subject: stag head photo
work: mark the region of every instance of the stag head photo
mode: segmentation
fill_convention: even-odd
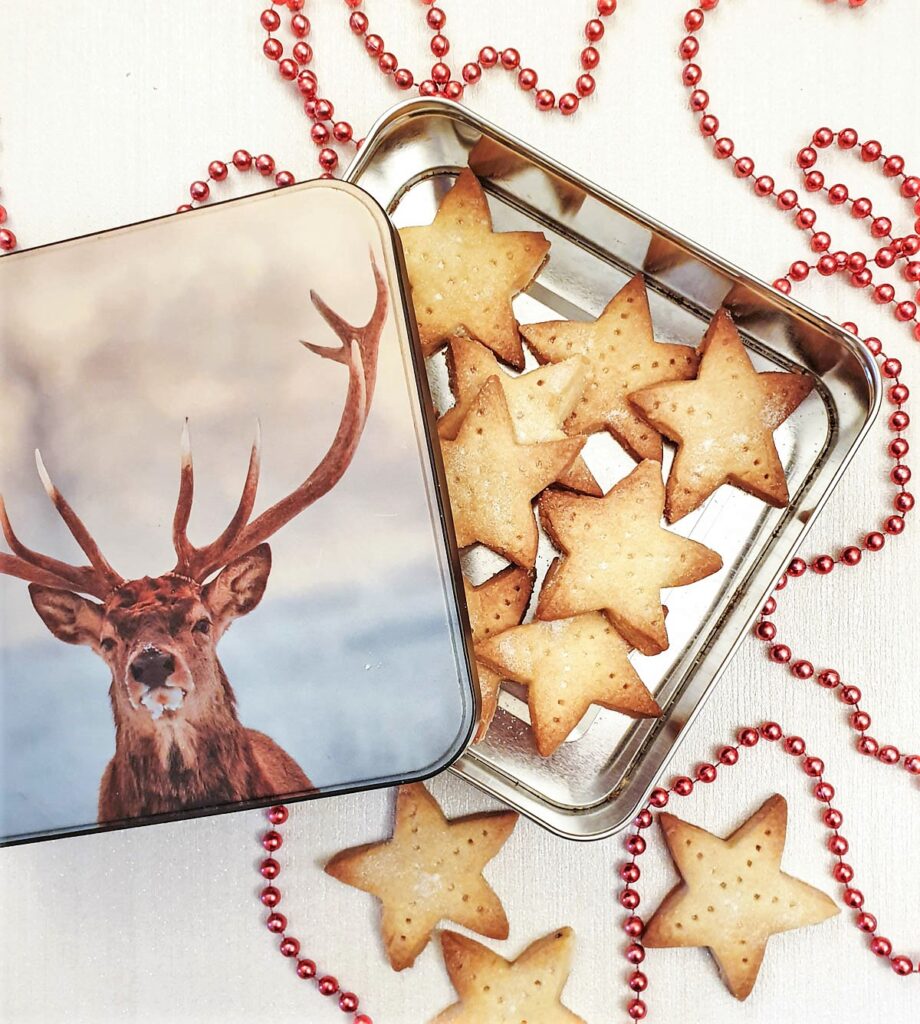
[[[41,482],[60,518],[86,559],[81,565],[66,562],[28,547],[13,526],[6,505],[0,497],[0,524],[9,552],[0,552],[0,573],[25,582],[35,612],[56,640],[88,648],[104,662],[110,678],[109,699],[114,722],[115,750],[99,784],[97,821],[103,823],[309,791],[313,786],[301,765],[267,734],[241,724],[233,687],[219,660],[217,646],[232,623],[259,607],[273,567],[269,539],[337,485],[352,461],[364,430],[375,387],[380,337],[387,316],[388,296],[385,280],[372,257],[377,302],[365,327],[352,327],[311,290],[312,303],[340,341],[334,348],[303,341],[309,352],[344,365],[349,377],[338,429],[324,457],[300,485],[253,518],[260,472],[261,440],[257,429],[239,502],[225,529],[211,542],[197,547],[187,536],[195,488],[188,425],[183,428],[178,496],[171,528],[176,565],[161,575],[126,580],[109,562],[93,535],[50,478],[38,451],[35,459]]]

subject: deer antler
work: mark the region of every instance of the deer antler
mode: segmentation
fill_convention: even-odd
[[[236,511],[227,527],[215,541],[201,548],[194,547],[187,538],[187,530],[193,498],[193,472],[187,430],[183,432],[183,452],[179,493],[173,527],[173,539],[178,561],[174,572],[201,582],[217,569],[256,547],[334,487],[350,465],[363,432],[375,387],[379,344],[388,309],[388,295],[386,283],[371,252],[371,262],[376,288],[376,304],[369,321],[362,327],[354,327],[336,313],[314,292],[310,292],[311,301],[341,341],[340,346],[328,347],[302,341],[302,345],[321,357],[342,363],[349,369],[349,381],[343,411],[335,437],[319,465],[295,490],[248,523],[255,499],[260,467],[260,439],[258,435],[253,446],[242,494]]]
[[[39,452],[36,449],[36,464],[39,476],[50,499],[91,564],[87,566],[72,565],[39,553],[25,546],[14,533],[2,496],[0,496],[0,528],[13,555],[0,552],[0,572],[31,582],[59,589],[72,589],[104,600],[124,580],[109,564],[84,524],[50,479]]]

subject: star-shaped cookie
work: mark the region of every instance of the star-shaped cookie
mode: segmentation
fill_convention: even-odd
[[[700,348],[702,356],[697,379],[645,388],[631,395],[629,400],[647,421],[679,445],[667,484],[665,514],[672,523],[700,506],[722,484],[733,485],[778,508],[788,504],[789,496],[784,470],[773,439],[773,433],[813,389],[812,379],[802,374],[782,372],[756,372],[728,311],[720,309],[710,324]]]
[[[589,434],[605,429],[637,460],[648,458],[660,461],[662,457],[662,438],[629,404],[627,395],[644,387],[666,381],[693,378],[697,367],[697,355],[694,349],[684,345],[655,342],[645,283],[638,274],[613,297],[601,315],[593,322],[555,321],[524,326],[520,331],[541,363],[556,362],[579,353],[587,358],[590,366],[584,394],[565,426],[569,434]]]
[[[534,574],[532,570],[511,566],[475,587],[464,578],[464,588],[474,648],[477,658],[477,671],[481,695],[481,709],[479,725],[473,741],[477,743],[484,739],[495,713],[501,681],[501,676],[478,659],[478,645],[521,622],[530,600],[534,582]]]
[[[527,685],[531,720],[537,749],[541,756],[550,757],[573,730],[592,703],[635,717],[657,717],[662,711],[628,660],[630,646],[616,631],[603,614],[593,612],[549,622],[539,621],[511,628],[477,647],[478,658],[498,672],[501,678]]]
[[[483,346],[472,340],[459,338],[450,340],[448,365],[455,404],[438,421],[439,437],[450,439],[455,437],[462,421],[486,380],[493,375],[498,377],[507,402],[517,440],[524,444],[563,439],[567,436],[562,427],[584,392],[588,368],[586,360],[579,355],[514,377],[504,372],[493,354]],[[602,492],[593,475],[580,455],[559,478],[558,483],[574,490],[599,496]]]
[[[561,995],[570,974],[575,934],[570,928],[564,927],[534,942],[515,960],[510,962],[476,941],[451,931],[442,932],[441,943],[446,969],[461,1000],[440,1013],[430,1024],[585,1024],[584,1020],[561,1004]]]
[[[488,201],[476,176],[466,167],[442,200],[432,225],[400,229],[400,233],[423,353],[430,355],[452,336],[462,332],[479,339],[507,363],[522,370],[524,357],[517,321],[512,310],[512,299],[532,281],[544,261],[550,244],[542,233],[531,231],[494,232]]]
[[[538,543],[538,532],[531,504],[532,498],[554,481],[571,465],[584,443],[584,438],[573,438],[525,445],[517,442],[500,381],[493,375],[483,386],[454,440],[441,442],[441,450],[449,492],[457,543],[460,548],[479,542],[516,564],[530,568],[534,564]]]
[[[448,920],[494,939],[508,938],[508,923],[502,904],[483,876],[483,868],[498,852],[515,827],[518,816],[515,812],[484,813],[448,821],[436,801],[420,782],[402,786],[397,791],[395,826],[391,840],[349,849],[336,854],[325,866],[326,874],[377,897],[382,904],[381,931],[386,952],[393,969],[399,971],[411,966],[430,940],[432,930],[439,921]]]
[[[555,560],[545,578],[535,616],[544,620],[562,619],[588,611],[604,611],[623,638],[644,654],[658,654],[669,646],[660,596],[661,588],[688,585],[721,569],[721,556],[703,545],[660,528],[664,497],[660,464],[646,459],[600,499],[551,490],[540,497],[539,508],[545,531],[564,556]]]
[[[724,840],[666,813],[659,814],[659,821],[672,858],[683,881],[669,893],[646,926],[642,941],[646,947],[708,947],[717,961],[728,989],[736,998],[744,1000],[755,985],[769,936],[824,921],[839,912],[831,897],[779,870],[786,837],[787,807],[784,797],[773,795],[729,837]]]

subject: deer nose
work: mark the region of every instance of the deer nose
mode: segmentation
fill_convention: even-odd
[[[173,656],[154,648],[147,648],[139,653],[131,662],[131,674],[135,680],[151,689],[166,685],[167,681],[175,670],[175,662]]]

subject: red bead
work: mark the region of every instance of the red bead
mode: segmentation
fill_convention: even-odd
[[[803,208],[796,216],[795,222],[798,227],[803,230],[807,230],[814,226],[816,219],[815,211],[809,208]]]
[[[395,55],[391,52],[385,51],[378,59],[378,66],[382,73],[389,75],[394,73],[398,66],[398,61]]]
[[[864,732],[871,726],[871,718],[868,713],[861,711],[857,711],[852,714],[850,718],[851,727],[855,730],[860,732]]]
[[[635,834],[630,834],[624,842],[624,847],[631,856],[641,856],[645,851],[647,847],[646,841],[642,836]]]
[[[769,741],[777,741],[782,738],[782,729],[776,722],[766,722],[761,726],[760,731],[763,738]]]
[[[736,747],[726,746],[719,751],[717,756],[720,763],[727,766],[733,766],[738,762],[739,753]]]
[[[619,903],[626,909],[632,911],[636,910],[640,904],[641,900],[639,893],[635,890],[630,888],[626,888],[619,894]]]
[[[257,157],[255,161],[255,165],[258,172],[264,176],[267,176],[274,172],[275,166],[275,161],[269,154],[262,154]]]
[[[892,155],[884,161],[882,169],[885,176],[892,177],[899,175],[903,172],[904,164],[904,159],[900,156],[896,155]]]
[[[660,809],[666,806],[669,801],[669,793],[664,789],[659,787],[652,790],[652,791],[649,797],[649,804],[656,808]]]
[[[702,764],[696,768],[696,780],[705,784],[713,783],[717,777],[717,770],[715,766],[711,764]]]
[[[353,1024],[373,1024],[372,1019],[368,1016],[364,1014],[361,1014],[354,1018]]]
[[[719,0],[699,0],[699,6],[702,10],[706,11],[710,11],[714,9],[718,4]]]
[[[283,46],[280,41],[275,38],[268,38],[263,44],[263,52],[266,57],[271,60],[276,61],[280,58],[283,53]]]
[[[578,109],[579,103],[579,99],[577,95],[570,92],[562,95],[559,100],[559,110],[565,116],[570,116]]]
[[[183,213],[191,211],[194,208],[189,204],[182,204],[177,207],[176,213]],[[3,244],[4,238],[3,233],[4,232],[0,231],[0,248],[4,248]]]
[[[805,742],[800,736],[787,736],[784,740],[783,745],[784,751],[792,756],[802,756],[805,752]]]
[[[266,858],[261,862],[260,869],[260,873],[267,879],[272,880],[276,878],[280,872],[280,865],[274,858]]]
[[[848,841],[843,837],[839,835],[833,835],[828,841],[828,848],[833,855],[841,856],[845,855],[849,848]]]
[[[915,502],[913,495],[906,491],[898,494],[894,500],[894,506],[897,511],[903,513],[909,512],[914,508]],[[906,441],[903,443],[906,445]]]
[[[598,41],[605,35],[605,28],[603,22],[598,19],[590,19],[585,26],[585,36],[588,41],[593,43]]]
[[[907,976],[913,972],[913,965],[911,960],[905,956],[896,956],[891,959],[892,968],[897,975],[902,976]]]
[[[597,4],[596,4],[599,15],[603,17],[609,16],[615,12],[617,8],[617,0],[597,0]]]
[[[823,774],[825,766],[821,758],[810,756],[805,758],[802,763],[803,770],[808,777],[818,778]]]
[[[841,562],[848,566],[856,566],[861,560],[862,554],[860,548],[853,546],[847,546],[841,553]]]
[[[813,135],[813,144],[821,148],[826,148],[831,145],[834,139],[834,132],[829,127],[823,127],[816,130]]]
[[[287,919],[282,913],[275,912],[270,914],[266,921],[266,926],[270,932],[281,933],[287,928]]]
[[[275,183],[277,187],[289,187],[295,183],[295,177],[291,172],[285,170],[278,172],[275,176]]]
[[[877,936],[872,939],[869,948],[874,954],[880,957],[889,957],[892,949],[891,942],[886,938]]]
[[[864,895],[859,889],[848,888],[844,891],[843,898],[844,903],[851,909],[857,909],[861,908],[864,902]]]
[[[902,322],[913,320],[917,313],[917,306],[913,301],[905,300],[897,305],[895,309],[895,315],[896,319]]]
[[[410,70],[403,68],[398,68],[394,74],[393,79],[398,88],[405,90],[411,88],[414,83],[414,76]]]
[[[877,755],[879,761],[885,764],[890,765],[896,764],[900,759],[900,754],[899,749],[891,745],[885,745],[880,748]]]
[[[777,631],[775,625],[769,621],[759,621],[754,628],[754,635],[759,639],[766,642],[772,641],[775,637]]]
[[[641,873],[639,867],[634,863],[625,863],[620,870],[620,876],[623,881],[632,884],[639,880]]]
[[[857,132],[851,128],[840,130],[837,136],[837,143],[840,148],[845,149],[852,149],[856,144],[858,140]]]
[[[634,824],[636,828],[642,829],[650,827],[653,819],[651,813],[647,808],[643,808],[634,820]]]
[[[281,834],[274,830],[269,830],[262,836],[262,844],[265,849],[270,852],[274,852],[282,847],[283,841]]]
[[[317,88],[317,78],[313,72],[308,70],[299,72],[296,81],[296,85],[301,94],[308,100],[312,99],[316,96]]]
[[[642,919],[636,915],[630,915],[624,923],[623,928],[627,935],[633,938],[639,937],[642,933],[644,926]]]
[[[299,953],[300,949],[300,944],[297,939],[288,936],[283,939],[279,946],[279,950],[283,956],[290,958],[296,957]]]
[[[309,19],[301,14],[295,14],[290,21],[292,31],[298,38],[306,36],[310,33],[311,27]],[[365,29],[366,27],[366,18],[365,20]]]
[[[634,999],[627,1004],[627,1012],[630,1018],[634,1020],[644,1019],[647,1013],[647,1006],[641,999]]]
[[[633,942],[626,947],[625,954],[626,960],[635,966],[643,962],[645,958],[645,951],[643,946],[637,943]]]
[[[353,131],[352,126],[347,122],[341,121],[334,124],[332,133],[335,139],[340,143],[345,143],[351,140],[353,136]]]
[[[215,181],[221,181],[225,180],[228,174],[228,168],[226,164],[221,161],[214,160],[208,166],[209,177]]]
[[[741,157],[736,161],[734,171],[735,175],[740,178],[748,177],[753,173],[754,167],[754,163],[752,159],[748,157]]]
[[[684,24],[687,31],[692,32],[698,31],[704,23],[704,14],[700,9],[695,8],[688,11],[684,17]]]
[[[371,56],[377,58],[384,50],[384,42],[381,36],[377,34],[368,34],[365,40],[365,48],[367,53]]]
[[[807,572],[808,566],[804,559],[796,556],[789,564],[786,571],[789,576],[795,577],[799,577],[803,575]]]
[[[448,38],[442,34],[438,34],[433,36],[430,42],[430,48],[433,55],[439,58],[443,57],[449,52],[450,46]]]
[[[507,70],[514,70],[520,65],[520,56],[519,51],[514,48],[506,48],[501,53],[500,58],[502,66]]]
[[[196,201],[202,202],[208,199],[210,194],[210,189],[206,182],[202,181],[197,181],[192,183],[189,190],[192,199]]]
[[[675,779],[672,787],[675,793],[682,797],[689,796],[693,789],[693,782],[688,776],[682,776]]]
[[[285,59],[279,62],[279,73],[284,80],[293,81],[298,73],[298,67],[295,61],[290,59]]]
[[[842,861],[834,866],[832,873],[835,880],[844,885],[848,884],[854,878],[854,871],[851,865]]]
[[[882,148],[880,143],[874,140],[872,140],[863,144],[860,151],[862,159],[866,162],[872,162],[878,159],[881,154]]]
[[[584,74],[579,76],[576,82],[576,89],[579,95],[584,98],[593,94],[596,87],[595,79],[590,74]]]
[[[323,170],[331,173],[337,167],[339,160],[338,154],[332,148],[323,148],[318,155],[318,161]]]
[[[760,197],[766,197],[772,194],[775,187],[775,183],[773,178],[767,175],[764,175],[757,178],[755,182],[754,189],[755,193]]]
[[[911,470],[907,465],[899,463],[892,468],[890,475],[891,481],[900,486],[906,485],[911,480]]]
[[[339,988],[337,980],[332,976],[327,975],[320,979],[317,984],[317,988],[320,993],[325,996],[331,996],[338,992]]]
[[[461,74],[465,82],[472,84],[479,81],[481,77],[481,69],[478,63],[471,62],[464,65],[461,71]]]
[[[780,208],[786,211],[793,209],[798,204],[798,195],[793,189],[785,189],[777,195],[777,203]]]
[[[684,66],[682,73],[682,81],[685,86],[692,87],[698,84],[702,77],[702,73],[701,69],[697,64],[689,63]]]
[[[826,575],[833,571],[834,565],[834,560],[828,555],[822,555],[815,559],[812,565],[813,571],[820,575]]]
[[[817,682],[823,687],[830,689],[836,688],[840,683],[840,676],[835,670],[831,669],[821,671],[817,678]]]
[[[535,98],[536,106],[542,111],[546,111],[552,109],[555,105],[555,94],[550,90],[546,89],[542,89],[536,92]]]
[[[421,82],[419,86],[419,95],[428,96],[436,95],[439,91],[438,85],[433,80],[429,79]]]
[[[358,1009],[359,1002],[358,998],[354,993],[348,992],[344,992],[340,997],[338,1002],[339,1008],[342,1012],[349,1013],[353,1012]]]
[[[837,263],[834,257],[829,255],[823,255],[817,262],[816,266],[819,273],[823,276],[831,276],[838,271]]]
[[[446,23],[447,18],[445,12],[441,9],[437,7],[431,7],[426,16],[426,21],[429,27],[435,31],[440,31]]]
[[[499,58],[498,52],[494,47],[486,46],[479,51],[478,57],[478,61],[481,66],[488,68],[494,67]]]
[[[360,12],[355,12],[350,15],[349,20],[349,25],[352,31],[358,35],[362,35],[367,31],[368,25],[368,20],[366,15]]]
[[[831,239],[828,233],[824,232],[816,232],[812,237],[810,244],[811,249],[815,252],[826,252],[831,245]]]
[[[920,775],[920,755],[914,755],[905,756],[904,765],[905,769],[911,774]]]
[[[691,60],[696,56],[699,51],[699,44],[696,38],[692,36],[688,36],[682,40],[679,46],[678,51],[680,57],[685,60]]]
[[[814,786],[813,793],[816,799],[822,802],[830,803],[835,794],[834,787],[825,782],[820,782]]]
[[[777,663],[787,663],[791,657],[791,650],[786,644],[774,644],[769,651],[769,659]]]
[[[839,694],[840,700],[847,705],[857,705],[863,696],[859,688],[854,686],[845,686],[840,689]]]
[[[7,213],[6,208],[2,205],[0,205],[0,224],[4,223],[7,218]]]
[[[885,532],[892,536],[899,535],[903,532],[905,525],[905,520],[900,515],[893,515],[886,518],[884,525]]]
[[[873,237],[880,238],[886,237],[890,235],[892,226],[890,219],[886,217],[879,217],[872,220],[870,231]]]
[[[829,808],[824,811],[823,818],[824,824],[829,828],[836,830],[843,824],[843,816],[841,812],[834,808]],[[837,865],[839,867],[846,865]],[[850,877],[852,878],[852,873]]]
[[[293,46],[292,55],[295,61],[302,65],[310,63],[314,57],[313,49],[308,43],[300,41]]]
[[[810,270],[808,264],[804,261],[799,260],[790,265],[789,276],[794,280],[799,282],[804,280],[808,277]]]
[[[300,978],[306,980],[311,979],[315,976],[317,969],[314,961],[307,959],[303,959],[298,962],[296,972]]]
[[[818,171],[811,171],[805,176],[804,183],[806,190],[812,192],[820,191],[824,186],[824,176],[822,172]]]
[[[854,251],[849,254],[847,258],[847,268],[853,271],[860,271],[865,269],[867,261],[865,254],[857,251]]]
[[[782,590],[786,588],[788,581],[788,577],[784,572],[778,579],[774,585],[774,591],[778,590]]]
[[[799,167],[806,170],[812,167],[817,162],[817,152],[811,147],[805,147],[798,152],[796,160]]]
[[[857,751],[865,756],[874,757],[878,754],[879,743],[872,737],[863,735],[857,742],[856,747]]]
[[[916,176],[908,176],[902,183],[900,187],[900,192],[903,197],[908,198],[913,198],[920,195],[920,177]]]
[[[905,430],[909,425],[910,421],[909,414],[901,409],[891,414],[888,421],[890,429],[897,432]]]
[[[858,219],[862,219],[869,215],[872,211],[872,202],[867,198],[861,198],[854,201],[851,207],[851,212],[852,216]]]
[[[709,95],[704,89],[697,89],[690,94],[689,101],[689,105],[692,110],[696,112],[701,112],[706,109],[709,103]]]
[[[727,137],[722,137],[715,142],[714,149],[714,153],[718,159],[726,159],[732,155],[734,151],[734,144],[733,140]]]
[[[259,896],[262,904],[270,908],[274,908],[281,901],[282,895],[279,889],[271,885],[264,888]]]
[[[594,47],[590,46],[584,48],[581,52],[580,57],[580,61],[583,69],[590,71],[596,68],[600,61],[600,52]]]
[[[316,102],[315,108],[316,118],[321,121],[327,121],[332,119],[334,115],[334,106],[330,100],[323,98],[319,98]]]
[[[318,121],[311,126],[310,134],[312,141],[319,146],[324,146],[328,143],[331,134],[329,128],[323,123]]]
[[[642,992],[647,988],[648,984],[647,976],[642,972],[636,971],[629,976],[628,985],[631,990],[637,992]]]
[[[442,86],[450,80],[451,71],[448,65],[442,62],[437,62],[432,66],[431,75],[432,80]]]
[[[462,83],[456,80],[449,80],[443,87],[442,92],[445,97],[452,100],[457,101],[462,97],[464,89]]]
[[[834,184],[828,191],[828,199],[832,205],[841,205],[847,201],[849,197],[849,193],[847,187],[842,184]]]
[[[718,118],[708,113],[701,118],[699,127],[702,134],[707,137],[713,136],[717,133],[719,126],[719,122]]]
[[[773,615],[776,610],[777,606],[776,599],[770,595],[767,599],[761,610],[761,614],[767,616]]]
[[[759,742],[759,732],[751,728],[743,728],[737,733],[738,742],[745,747],[753,747]]]

